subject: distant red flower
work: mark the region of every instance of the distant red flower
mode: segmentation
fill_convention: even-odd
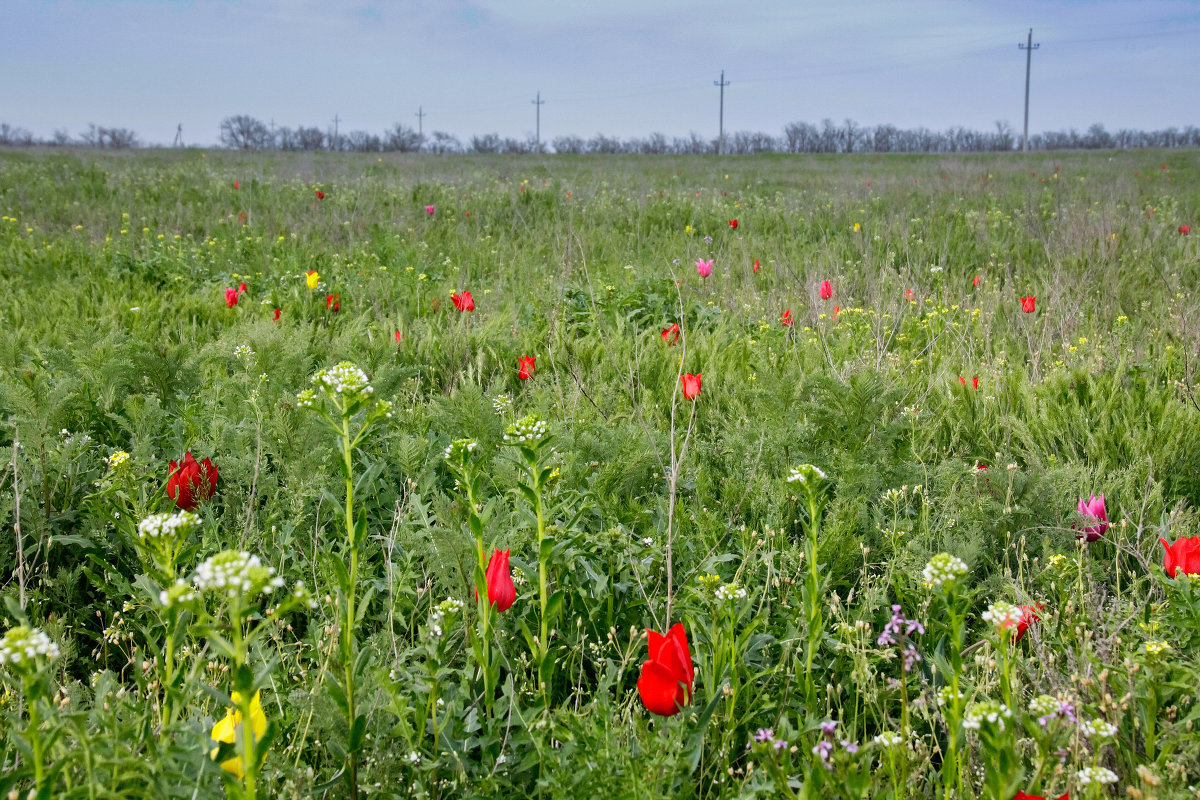
[[[693,374],[687,373],[680,377],[683,388],[683,394],[686,399],[693,400],[698,396],[701,390],[701,373]]]
[[[315,194],[318,200],[322,200],[325,199],[325,193],[321,190],[316,190]]]
[[[187,511],[195,510],[200,502],[211,498],[217,485],[218,471],[209,458],[197,463],[189,450],[179,464],[173,460],[169,462],[169,475],[167,485],[167,494],[176,504],[179,509]]]
[[[518,377],[522,380],[527,380],[534,375],[535,369],[535,356],[519,356],[519,366]]]
[[[736,219],[733,219],[729,220],[729,225],[731,229],[736,229],[738,226],[738,220]]]
[[[904,296],[906,301],[910,301],[911,302],[914,298],[914,293],[911,288],[905,290]]]
[[[435,207],[436,206],[432,205],[425,206],[425,210],[428,215],[433,215],[435,212]]]
[[[761,268],[759,259],[755,259],[753,263],[753,272],[758,273]]]
[[[833,292],[831,283],[829,280],[825,280],[820,284],[819,291],[819,295],[821,299],[831,299]]]
[[[340,294],[331,294],[327,296],[326,306],[328,311],[337,312],[340,310]]]
[[[980,283],[980,277],[979,275],[975,275],[973,281],[973,285],[974,287],[978,287]]]
[[[452,293],[451,299],[456,309],[460,312],[472,312],[476,309],[471,292],[465,290],[461,293]]]
[[[976,390],[979,388],[979,378],[977,377],[973,377],[972,380],[972,388]]]
[[[1036,296],[1020,297],[1022,310],[1025,313],[1033,313],[1036,309]]]
[[[1188,575],[1200,575],[1200,535],[1191,537],[1182,537],[1169,545],[1166,540],[1160,537],[1160,542],[1165,549],[1164,568],[1168,577],[1175,578],[1181,570]]]
[[[404,338],[401,332],[398,330],[394,332],[394,337],[398,347]]]
[[[1041,796],[1027,794],[1019,790],[1018,793],[1014,796],[1013,800],[1050,800],[1048,798]],[[1069,793],[1065,793],[1056,799],[1058,800],[1069,800]]]
[[[273,321],[278,322],[280,318],[281,314],[281,308],[275,308],[273,315]]]
[[[239,284],[237,292],[239,296],[247,291],[247,286],[245,282]]]
[[[238,304],[239,292],[232,288],[225,288],[225,300],[227,307],[232,308]]]
[[[958,378],[961,384],[965,387],[967,384],[967,382],[964,376],[960,375]]]
[[[239,223],[245,223],[247,220],[247,215],[245,211],[241,211],[238,215],[238,219]]]
[[[1165,163],[1161,165],[1161,169],[1163,169],[1163,170],[1167,169],[1167,165]]]
[[[677,713],[690,702],[694,684],[694,669],[687,640],[687,635],[682,623],[677,623],[664,635],[648,629],[648,660],[644,663],[637,684],[639,696],[647,710],[657,715],[669,717]]]
[[[787,309],[782,312],[781,319],[781,324],[786,327],[794,325],[793,324],[792,310]]]
[[[516,598],[515,588],[511,575],[509,562],[510,550],[501,551],[495,548],[485,572],[488,599],[498,612],[504,612],[512,606]],[[476,589],[476,598],[478,601],[478,593]]]
[[[663,341],[669,346],[673,346],[679,342],[680,336],[680,328],[678,324],[674,323],[667,328],[661,331],[661,336]]]
[[[1182,235],[1190,235],[1191,229],[1189,225],[1185,224],[1179,226],[1178,231]]]
[[[240,184],[238,181],[234,181],[233,184],[233,188],[236,190],[240,189]]]
[[[1014,644],[1020,641],[1033,623],[1041,619],[1037,612],[1045,607],[1042,604],[1019,606],[1020,614],[1015,622],[1007,620],[1000,626],[1001,631],[1015,627],[1015,632],[1012,637],[1012,641]]]
[[[833,317],[837,317],[840,312],[840,307],[839,305],[835,305],[833,312]]]

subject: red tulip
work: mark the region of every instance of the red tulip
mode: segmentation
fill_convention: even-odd
[[[690,702],[694,681],[694,671],[685,629],[681,623],[676,623],[665,636],[648,629],[648,660],[644,663],[637,684],[639,695],[647,710],[661,716],[673,716]]]
[[[978,287],[980,283],[980,277],[979,275],[975,275],[973,281],[973,285],[974,287]]]
[[[833,292],[830,280],[825,280],[820,284],[819,295],[821,299],[831,299]]]
[[[1040,796],[1027,794],[1019,790],[1018,793],[1014,796],[1013,800],[1049,800],[1048,798]],[[1065,793],[1056,799],[1058,800],[1069,800],[1069,793]]]
[[[680,326],[674,323],[664,330],[661,333],[662,340],[669,346],[673,346],[679,342],[680,336]]]
[[[789,309],[782,311],[781,320],[781,324],[786,327],[793,325],[792,311]]]
[[[245,282],[240,283],[237,292],[239,296],[247,291],[247,286]]]
[[[394,332],[394,337],[398,347],[402,341],[404,337],[401,332],[398,330]]]
[[[731,229],[736,229],[738,226],[738,220],[734,219],[730,219],[732,220],[729,220],[729,225]]]
[[[519,356],[519,366],[518,377],[522,380],[526,380],[533,376],[535,369],[535,356]]]
[[[273,315],[273,321],[278,322],[280,318],[281,314],[281,309],[275,307]]]
[[[1109,522],[1106,511],[1104,494],[1098,496],[1090,495],[1087,501],[1080,497],[1077,507],[1078,512],[1089,524],[1083,527],[1077,538],[1085,538],[1088,543],[1100,539],[1109,527]]]
[[[1178,230],[1179,234],[1184,235],[1190,235],[1191,230],[1190,225],[1184,224],[1179,226]]]
[[[1040,620],[1040,616],[1036,612],[1044,608],[1044,604],[1038,604],[1034,605],[1024,605],[1019,607],[1021,613],[1015,623],[1007,622],[1000,629],[1007,629],[1015,627],[1015,633],[1012,638],[1014,644],[1021,640],[1030,626],[1035,622]]]
[[[233,184],[233,188],[236,190],[240,189],[240,184],[238,181],[234,181]]]
[[[318,200],[322,200],[326,197],[324,192],[320,190],[316,190],[315,194]]]
[[[474,312],[475,306],[472,295],[468,290],[461,293],[454,293],[450,296],[456,309],[460,312]]]
[[[1025,313],[1033,313],[1035,310],[1036,296],[1020,297],[1022,310]]]
[[[959,378],[960,383],[965,387],[967,384],[967,382],[964,376],[960,375]]]
[[[1165,549],[1164,566],[1167,576],[1173,578],[1177,577],[1180,570],[1188,575],[1200,575],[1200,536],[1181,537],[1172,544],[1168,544],[1164,538],[1159,539]]]
[[[914,293],[912,289],[906,289],[904,295],[906,301],[913,301],[914,297]]]
[[[515,588],[511,575],[509,562],[510,550],[501,551],[496,548],[489,561],[485,574],[488,599],[498,612],[504,612],[512,606],[516,598]],[[478,593],[476,589],[475,596],[478,601]]]
[[[683,387],[683,394],[686,399],[693,400],[698,396],[701,390],[701,373],[693,374],[687,373],[680,377]]]
[[[340,294],[329,294],[327,298],[326,306],[328,311],[334,312],[338,312],[340,308]]]
[[[839,305],[835,305],[833,312],[833,317],[837,317],[840,312],[840,307]]]
[[[979,378],[977,377],[973,377],[972,380],[972,388],[976,390],[979,388]]]
[[[169,464],[169,476],[167,484],[167,494],[181,510],[191,511],[197,508],[201,500],[209,500],[213,494],[218,480],[218,470],[207,457],[201,462],[197,462],[189,451],[185,455],[181,463],[172,460]]]
[[[760,270],[760,259],[755,259],[753,263],[753,272],[757,274]]]
[[[239,293],[235,290],[231,288],[225,288],[225,300],[227,307],[233,308],[232,307],[238,304]]]

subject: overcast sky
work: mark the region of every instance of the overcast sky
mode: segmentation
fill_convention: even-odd
[[[490,132],[517,137],[534,134],[534,92],[542,91],[542,139],[566,134],[640,136],[655,132],[716,138],[719,72],[725,69],[725,130],[763,130],[777,135],[788,121],[852,118],[861,124],[991,129],[997,119],[1021,129],[1026,56],[1016,47],[1031,26],[1041,47],[1033,55],[1030,131],[1104,125],[1150,129],[1200,123],[1200,3],[1177,0],[995,0],[720,0],[177,0],[0,0],[0,120],[47,136],[60,127],[76,134],[89,124],[134,128],[147,141],[169,143],[179,122],[187,144],[215,143],[221,118],[243,112],[282,125],[331,126],[336,113],[342,133],[360,128],[378,133],[398,121],[416,127],[418,106],[426,111],[425,132],[444,129],[461,137]]]

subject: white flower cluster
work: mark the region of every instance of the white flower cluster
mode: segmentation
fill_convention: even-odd
[[[1001,629],[1006,629],[1017,625],[1021,619],[1022,613],[1019,607],[1007,602],[992,603],[987,610],[981,615],[984,620]]]
[[[959,579],[969,572],[967,564],[961,559],[948,553],[940,553],[932,557],[921,573],[927,586],[936,589],[948,589]]]
[[[1076,774],[1076,779],[1080,785],[1085,785],[1093,783],[1102,784],[1109,784],[1117,782],[1118,777],[1113,771],[1102,767],[1092,766],[1079,770]]]
[[[166,608],[187,604],[197,599],[198,595],[196,591],[192,586],[181,579],[179,579],[168,589],[160,591],[159,598],[160,604]]]
[[[1038,717],[1043,717],[1054,714],[1059,710],[1059,700],[1052,696],[1045,694],[1041,694],[1031,700],[1029,708],[1031,714]]]
[[[275,576],[274,568],[262,565],[258,556],[245,552],[227,550],[210,557],[198,566],[192,580],[197,592],[211,591],[224,594],[231,598],[241,596],[245,599],[253,599],[261,593],[267,595],[284,584],[282,578]]]
[[[956,699],[953,687],[949,686],[945,686],[937,692],[936,703],[941,708]],[[960,700],[966,699],[964,693],[960,690],[957,694],[957,699]]]
[[[1080,724],[1080,730],[1087,738],[1097,738],[1102,739],[1114,737],[1118,730],[1116,726],[1102,719],[1096,719],[1086,721]]]
[[[443,623],[446,615],[461,612],[465,605],[462,601],[452,597],[448,598],[433,608],[429,616],[428,628],[431,636],[437,638],[443,636]]]
[[[0,665],[10,664],[14,666],[20,666],[27,662],[43,657],[54,659],[60,655],[59,647],[41,630],[22,625],[9,629],[0,640]]]
[[[736,583],[726,583],[716,588],[714,594],[717,599],[723,601],[733,601],[745,599],[747,596],[747,590]]]
[[[444,451],[444,459],[451,462],[464,460],[467,455],[475,450],[477,446],[477,442],[469,439],[458,439],[451,442]]]
[[[534,415],[529,415],[507,427],[503,440],[510,443],[531,443],[539,441],[548,434],[548,424]]]
[[[806,485],[819,479],[824,480],[827,476],[822,470],[811,464],[803,464],[792,468],[786,480],[790,483],[799,482]]]
[[[504,414],[512,408],[513,402],[510,396],[506,394],[500,394],[492,399],[492,405],[495,411],[499,414]]]
[[[185,511],[172,514],[156,514],[145,518],[138,525],[138,534],[140,539],[172,539],[184,536],[200,521],[198,515]]]
[[[241,344],[234,349],[234,356],[240,360],[248,362],[255,354],[255,352],[249,345]]]
[[[312,378],[312,383],[321,391],[333,396],[344,403],[362,402],[372,395],[373,389],[366,374],[357,366],[351,362],[342,362],[332,367],[318,372]],[[306,390],[297,396],[297,404],[302,407],[310,407],[314,405],[316,398],[313,390]]]
[[[964,713],[963,726],[965,728],[978,730],[985,721],[991,724],[997,725],[1000,730],[1005,730],[1005,719],[1012,719],[1012,711],[1005,705],[996,701],[988,701],[972,703]]]
[[[904,737],[899,732],[885,731],[875,736],[873,740],[875,743],[883,747],[892,747],[900,745],[904,741]]]

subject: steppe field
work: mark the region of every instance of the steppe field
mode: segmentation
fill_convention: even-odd
[[[258,154],[195,150],[113,153],[42,150],[0,154],[0,798],[943,798],[1200,798],[1200,227],[1200,152],[1140,150],[971,156],[473,157]]]

